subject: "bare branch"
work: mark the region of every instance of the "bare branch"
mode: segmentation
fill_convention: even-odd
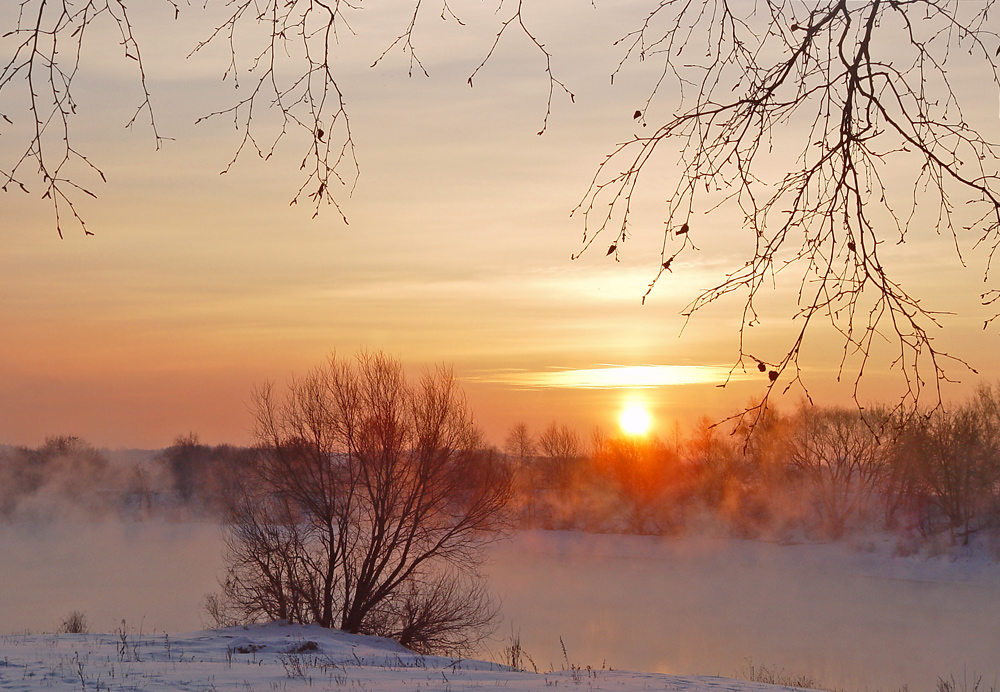
[[[653,131],[618,145],[597,169],[586,195],[574,211],[584,218],[583,252],[603,236],[617,255],[629,236],[633,199],[644,170],[668,152],[679,156],[668,201],[660,264],[649,290],[694,250],[698,214],[729,206],[739,213],[754,246],[745,264],[696,296],[683,312],[686,317],[733,293],[744,297],[735,372],[767,362],[747,352],[746,329],[758,323],[757,299],[781,272],[796,271],[799,289],[793,316],[799,326],[785,354],[762,368],[769,375],[762,407],[775,386],[802,385],[800,359],[805,338],[819,318],[838,332],[844,341],[840,372],[853,367],[855,396],[877,342],[895,343],[896,354],[890,365],[901,372],[908,387],[902,405],[914,407],[928,385],[939,403],[947,364],[967,364],[937,349],[931,333],[941,313],[926,307],[888,273],[880,254],[885,241],[906,242],[911,233],[928,231],[950,235],[961,260],[961,246],[985,246],[991,258],[1000,242],[1000,184],[995,165],[1000,148],[966,123],[946,68],[951,50],[959,48],[979,58],[986,79],[999,83],[994,51],[1000,36],[988,27],[987,16],[994,3],[945,3],[932,0],[829,0],[807,3],[666,0],[653,10],[638,29],[619,41],[626,51],[615,74],[630,60],[660,60],[664,67],[637,119],[645,127],[647,110],[670,75],[675,79],[682,99],[675,115]],[[979,212],[971,224],[955,213],[954,196]],[[896,179],[898,170],[911,171],[908,200]],[[936,219],[914,213],[918,204],[937,209]]]
[[[73,93],[74,82],[80,68],[81,55],[93,28],[101,24],[113,26],[119,35],[124,57],[135,63],[143,99],[126,125],[130,128],[143,113],[148,119],[157,150],[165,139],[159,133],[151,103],[144,64],[127,7],[123,0],[20,0],[16,26],[2,36],[11,57],[0,69],[0,103],[14,104],[9,113],[0,115],[8,125],[15,125],[21,107],[33,120],[24,145],[9,164],[0,163],[0,189],[7,193],[14,187],[28,193],[38,180],[43,198],[49,200],[52,206],[57,233],[63,238],[63,221],[68,215],[86,235],[92,235],[76,208],[81,195],[96,197],[92,185],[94,174],[103,182],[107,181],[101,169],[73,144],[70,123],[78,108]]]
[[[555,87],[557,86],[570,98],[571,102],[575,100],[575,96],[564,83],[556,78],[552,70],[552,55],[525,24],[522,12],[523,8],[523,0],[517,0],[516,8],[513,14],[503,22],[491,46],[482,61],[473,71],[468,78],[468,84],[472,88],[474,78],[492,57],[504,34],[511,26],[519,27],[521,31],[544,57],[546,63],[545,72],[548,78],[548,92],[546,106],[546,111],[541,128],[537,134],[542,135],[547,128]],[[501,0],[498,12],[502,10],[504,2]]]
[[[279,142],[292,132],[304,133],[307,144],[299,167],[307,176],[290,201],[294,206],[303,196],[313,203],[315,218],[323,204],[333,205],[346,223],[346,217],[334,195],[334,189],[346,187],[353,191],[359,170],[343,95],[334,76],[333,52],[339,29],[351,30],[342,10],[355,7],[343,0],[326,3],[318,0],[268,1],[240,0],[229,4],[229,16],[195,47],[193,54],[216,42],[225,42],[232,58],[223,78],[232,78],[239,89],[242,72],[251,78],[250,92],[231,107],[208,114],[198,121],[225,115],[231,117],[240,137],[234,156],[221,172],[227,173],[244,152],[249,150],[266,160],[273,155]],[[276,133],[265,142],[259,139],[258,131],[266,126],[261,121],[268,110],[277,112],[280,122]],[[244,67],[239,61],[243,51],[237,49],[238,35],[241,41],[256,42],[257,49],[250,52],[254,57]]]

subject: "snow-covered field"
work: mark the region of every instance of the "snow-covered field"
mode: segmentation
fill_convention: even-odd
[[[423,689],[453,692],[493,689],[539,691],[554,687],[619,692],[662,690],[701,692],[767,692],[772,686],[713,677],[688,677],[606,670],[567,669],[536,673],[516,671],[492,662],[418,656],[389,640],[351,635],[316,626],[270,625],[183,634],[150,636],[126,631],[113,634],[55,635],[0,635],[0,689],[16,692],[162,691],[181,692],[311,692],[318,690],[353,692],[409,692]]]

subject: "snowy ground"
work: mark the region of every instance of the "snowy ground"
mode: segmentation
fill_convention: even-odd
[[[769,692],[783,688],[716,677],[688,677],[606,670],[566,669],[543,672],[519,672],[492,662],[419,656],[389,640],[352,635],[311,626],[269,625],[175,635],[142,635],[124,630],[114,634],[0,635],[0,689],[16,692],[62,691],[89,692],[173,691],[186,692],[311,692],[315,690],[354,692],[407,692],[424,689],[452,692],[496,689],[533,691],[555,687],[601,691],[630,692],[665,690],[700,692]]]

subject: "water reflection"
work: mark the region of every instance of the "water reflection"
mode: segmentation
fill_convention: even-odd
[[[495,551],[496,558],[489,570],[494,586],[503,596],[508,623],[500,634],[509,634],[512,627],[520,631],[522,644],[541,669],[566,665],[559,641],[561,635],[571,664],[690,674],[732,675],[753,665],[777,666],[843,689],[933,689],[938,676],[969,676],[981,674],[988,685],[997,683],[1000,669],[1000,569],[996,566],[894,559],[854,552],[844,545],[780,546],[755,542],[682,539],[664,542],[654,538],[524,533]]]
[[[201,605],[207,593],[218,589],[216,580],[222,569],[220,532],[217,524],[190,522],[166,522],[122,523],[110,521],[7,526],[0,529],[0,633],[25,632],[53,632],[72,610],[84,611],[93,631],[114,632],[125,619],[130,630],[178,632],[202,629]]]

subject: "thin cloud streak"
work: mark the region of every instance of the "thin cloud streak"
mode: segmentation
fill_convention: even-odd
[[[749,375],[738,372],[730,372],[730,367],[711,365],[649,365],[631,366],[607,364],[592,368],[562,370],[510,372],[467,377],[474,381],[511,385],[522,388],[566,388],[587,389],[648,388],[697,384],[721,384],[727,381],[747,379]]]

